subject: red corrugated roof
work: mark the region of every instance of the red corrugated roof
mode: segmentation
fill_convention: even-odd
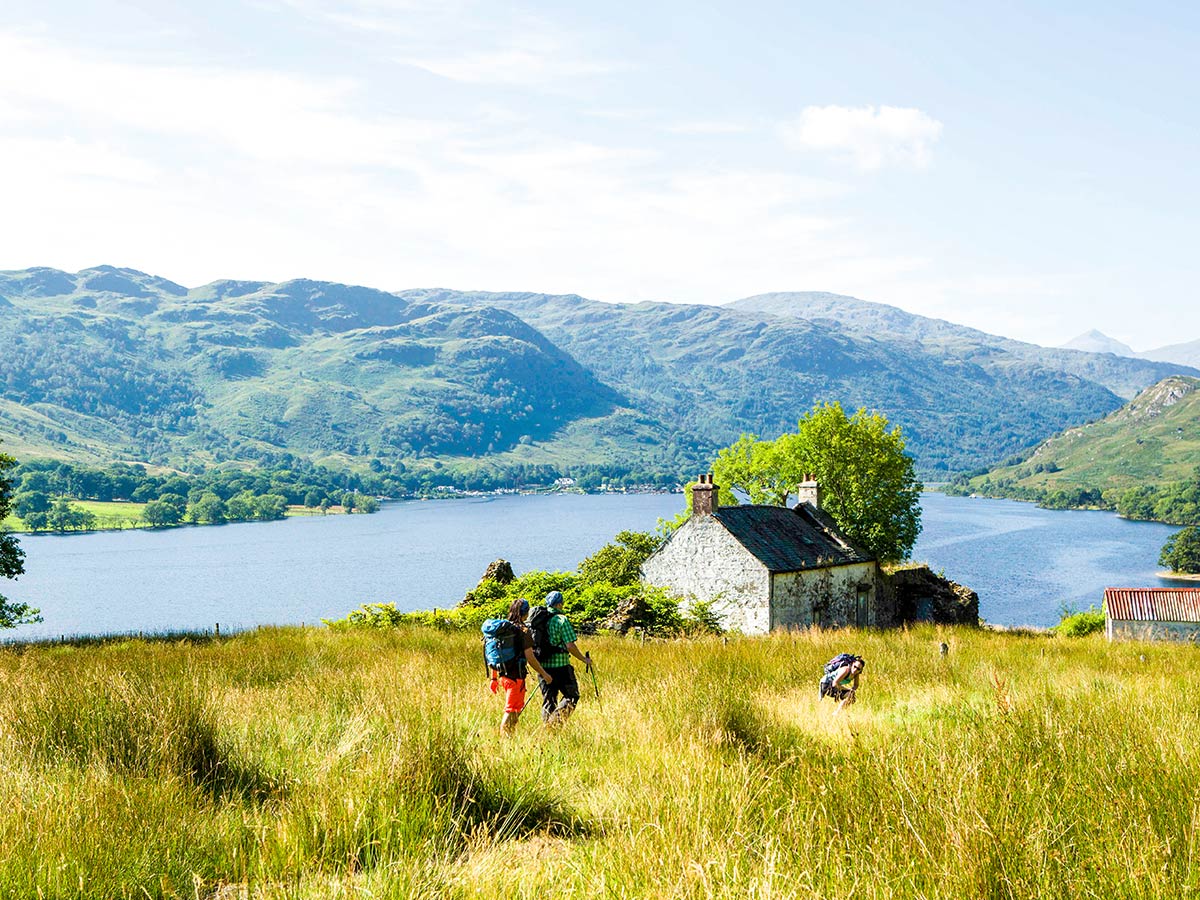
[[[1140,621],[1200,622],[1200,588],[1106,588],[1104,594],[1105,611],[1109,619]]]

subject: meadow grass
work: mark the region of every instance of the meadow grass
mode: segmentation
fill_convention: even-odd
[[[103,643],[11,646],[0,657],[0,897],[82,898],[571,897],[655,898],[1182,897],[1200,889],[1200,749],[1200,653],[1191,647],[926,627],[890,632],[819,631],[751,638],[648,642],[607,637],[581,639],[597,659],[602,707],[583,672],[584,701],[564,729],[548,733],[531,707],[511,740],[497,736],[501,702],[487,691],[476,635],[410,626],[385,630],[266,629],[222,639],[118,640]],[[843,649],[868,658],[860,702],[838,718],[816,698],[816,680],[823,662]]]

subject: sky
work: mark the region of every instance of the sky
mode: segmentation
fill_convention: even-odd
[[[1050,346],[1094,327],[1140,350],[1200,339],[1200,76],[1200,5],[1187,3],[685,2],[526,3],[465,0],[85,0],[6,0],[0,27],[0,268],[129,266],[193,287],[217,279],[326,279],[392,290],[425,287],[577,293],[597,300],[721,303],[768,291],[832,291]]]

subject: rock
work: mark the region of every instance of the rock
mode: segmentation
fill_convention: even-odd
[[[480,582],[489,580],[497,582],[502,585],[507,585],[516,579],[511,564],[507,561],[503,559],[498,559],[489,564],[482,577]]]
[[[623,635],[635,628],[641,627],[651,619],[651,612],[643,597],[636,595],[621,601],[613,612],[598,624],[601,629],[612,631]]]
[[[483,605],[504,595],[503,588],[515,580],[515,576],[510,563],[503,559],[498,559],[489,564],[476,587],[467,592],[463,600],[459,603],[459,607],[471,607]]]

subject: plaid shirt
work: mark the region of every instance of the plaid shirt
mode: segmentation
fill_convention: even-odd
[[[577,639],[574,629],[562,613],[554,614],[548,623],[547,632],[550,644],[563,647]],[[546,660],[539,660],[545,668],[569,666],[571,658],[569,652],[551,653]]]

